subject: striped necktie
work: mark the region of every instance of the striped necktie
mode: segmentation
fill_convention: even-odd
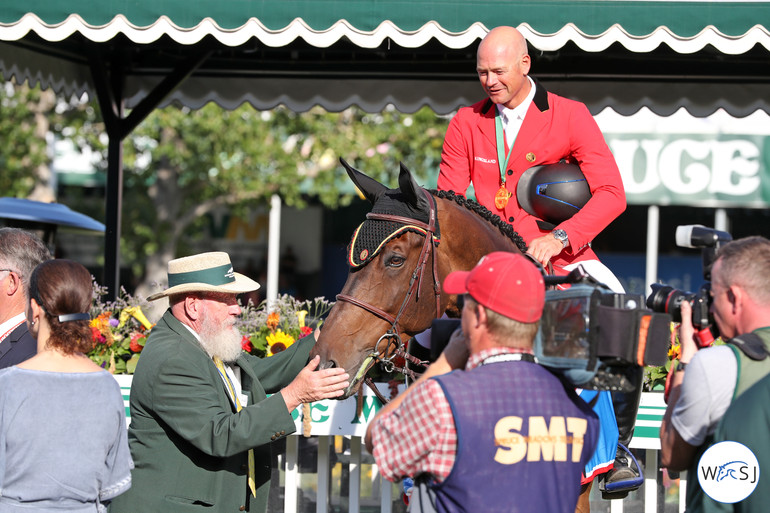
[[[220,358],[214,356],[213,360],[219,372],[228,388],[229,394],[235,406],[237,411],[241,411],[242,407],[239,400],[232,383]],[[253,496],[256,497],[255,463],[255,459],[253,449],[249,449],[248,454],[248,484]]]

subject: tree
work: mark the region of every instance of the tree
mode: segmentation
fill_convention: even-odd
[[[180,246],[202,232],[203,216],[223,204],[236,210],[267,203],[273,194],[278,194],[287,205],[302,207],[308,195],[316,196],[324,205],[332,208],[349,203],[352,198],[352,188],[337,159],[341,156],[382,182],[395,187],[399,160],[403,162],[423,179],[437,171],[446,121],[425,108],[414,114],[404,114],[389,108],[384,113],[369,114],[353,108],[334,114],[317,108],[305,113],[296,113],[284,108],[259,113],[247,104],[229,112],[211,103],[198,110],[172,106],[155,111],[128,137],[125,153],[122,247],[124,261],[133,263],[144,278],[137,294],[146,294],[153,283],[164,281],[167,261],[178,255]]]

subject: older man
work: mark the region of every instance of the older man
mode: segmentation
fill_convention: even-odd
[[[51,258],[49,251],[38,237],[32,233],[16,228],[0,228],[0,368],[10,367],[26,360],[36,354],[37,343],[29,333],[25,319],[25,311],[27,300],[27,281],[37,265]]]
[[[660,430],[662,466],[673,470],[688,470],[687,512],[712,511],[716,504],[703,491],[697,478],[699,457],[713,444],[715,430],[731,403],[770,373],[770,293],[767,277],[770,273],[770,240],[763,237],[755,236],[732,241],[719,248],[711,270],[712,312],[720,333],[727,344],[699,350],[692,324],[692,311],[688,302],[682,302],[679,336],[681,344],[681,355],[678,363],[672,370],[667,408]],[[743,419],[747,428],[757,420],[758,415]],[[758,502],[761,509],[767,512],[767,503]]]
[[[129,441],[135,465],[132,489],[112,502],[112,513],[216,511],[265,511],[270,477],[270,443],[295,431],[291,412],[301,403],[339,396],[346,387],[348,376],[342,369],[315,370],[319,362],[318,357],[307,363],[314,337],[305,337],[283,352],[266,359],[260,359],[242,352],[241,336],[233,325],[240,311],[236,298],[237,294],[257,290],[259,284],[234,271],[228,255],[222,252],[211,252],[173,260],[168,265],[169,289],[147,299],[169,297],[170,308],[150,333],[134,376],[130,400],[131,414]]]
[[[419,494],[412,497],[413,511],[481,511],[490,512],[539,511],[555,513],[574,513],[580,490],[581,471],[595,449],[598,432],[598,419],[585,402],[551,372],[534,362],[533,346],[544,304],[545,286],[541,272],[521,254],[497,252],[485,256],[471,272],[453,271],[444,282],[445,292],[463,295],[462,332],[456,332],[438,360],[430,366],[418,381],[380,411],[367,429],[366,444],[387,480],[416,477]]]

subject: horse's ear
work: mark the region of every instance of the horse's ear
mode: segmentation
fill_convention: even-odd
[[[349,165],[342,157],[339,158],[340,162],[345,168],[350,178],[356,186],[373,205],[382,194],[389,190],[388,188]]]
[[[431,207],[428,203],[428,201],[424,194],[420,191],[421,187],[415,182],[409,169],[401,161],[400,165],[399,186],[401,191],[404,195],[408,203],[416,207],[421,211],[429,211]]]

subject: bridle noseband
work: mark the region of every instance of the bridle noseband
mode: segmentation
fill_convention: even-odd
[[[419,189],[428,197],[429,211],[428,223],[406,217],[381,213],[368,213],[366,217],[370,220],[388,221],[415,227],[425,231],[425,240],[416,267],[412,273],[408,290],[404,299],[396,315],[392,315],[382,309],[346,294],[338,294],[335,299],[353,304],[390,323],[390,329],[378,339],[372,352],[362,366],[357,375],[368,370],[363,368],[368,365],[371,360],[379,360],[387,373],[397,369],[392,361],[397,356],[401,356],[415,364],[422,365],[426,363],[408,354],[404,347],[398,324],[412,296],[416,292],[416,299],[420,297],[423,274],[428,258],[432,254],[433,285],[436,304],[436,318],[441,316],[440,282],[438,277],[437,260],[437,253],[433,248],[438,228],[435,198],[425,189]],[[405,366],[399,370],[414,377],[414,373]],[[391,355],[387,356],[391,343],[395,344],[396,348]],[[384,340],[386,344],[381,351],[379,346]]]

